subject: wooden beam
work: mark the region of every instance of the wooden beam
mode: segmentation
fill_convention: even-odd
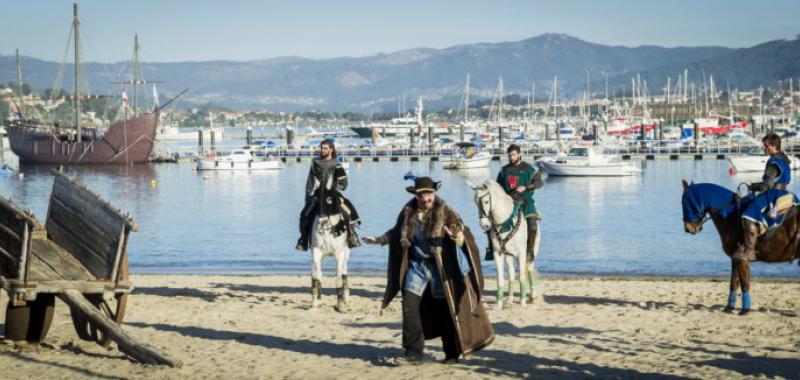
[[[135,360],[145,364],[167,365],[172,367],[179,368],[182,366],[182,362],[151,346],[137,342],[131,337],[116,323],[103,314],[93,305],[77,290],[66,290],[59,294],[59,298],[70,306],[71,312],[79,312],[96,327],[117,344],[119,350]]]

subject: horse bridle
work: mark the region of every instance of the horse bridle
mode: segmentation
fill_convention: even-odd
[[[489,219],[489,225],[493,225],[492,221],[488,214],[483,208],[483,198],[488,197],[489,197],[489,210],[491,210],[492,206],[492,200],[490,192],[487,189],[484,195],[478,197],[479,203],[479,220]]]
[[[495,225],[487,213],[483,208],[483,198],[489,196],[489,210],[492,210],[492,199],[491,194],[487,189],[485,194],[478,197],[479,203],[478,207],[479,211],[479,220],[483,221],[484,219],[488,220],[490,227],[489,233],[495,236],[500,244],[500,255],[506,254],[505,246],[508,241],[515,236],[521,224],[522,216],[519,216],[514,224],[512,229],[505,238],[501,238],[498,228],[499,225]]]

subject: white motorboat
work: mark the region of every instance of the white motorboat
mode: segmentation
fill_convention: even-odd
[[[199,135],[198,130],[185,131],[176,126],[160,126],[157,128],[156,139],[158,141],[179,141],[198,140]],[[224,137],[224,129],[220,128],[202,128],[203,138],[206,142],[211,140],[211,134],[213,131],[215,141],[220,142]]]
[[[769,156],[764,154],[762,148],[753,146],[747,150],[742,150],[742,153],[738,155],[731,155],[729,158],[730,165],[735,172],[764,172]],[[800,169],[800,159],[794,158],[790,160],[790,166],[791,170],[796,170]]]
[[[281,161],[273,157],[269,157],[262,159],[255,157],[249,149],[235,149],[230,154],[222,156],[201,158],[197,162],[196,170],[277,170],[282,169],[286,166]]]
[[[488,167],[492,159],[492,155],[486,151],[480,151],[478,146],[476,144],[469,142],[459,142],[454,145],[457,149],[454,155],[442,157],[441,161],[444,169],[472,169]]]
[[[636,164],[629,162],[624,162],[613,156],[603,154],[601,148],[597,147],[574,147],[565,155],[561,155],[550,157],[546,157],[538,161],[548,175],[553,176],[631,176],[635,175],[641,171]]]

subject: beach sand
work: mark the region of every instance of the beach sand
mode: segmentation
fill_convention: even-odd
[[[136,338],[164,350],[185,363],[181,369],[136,364],[119,353],[76,338],[65,304],[58,302],[52,328],[45,344],[21,346],[8,342],[0,343],[0,378],[303,378],[307,379],[476,377],[619,378],[663,377],[711,378],[766,377],[799,378],[800,368],[800,282],[755,279],[752,291],[754,312],[744,317],[723,313],[728,281],[692,279],[620,279],[604,278],[546,279],[541,282],[545,300],[524,309],[517,305],[494,311],[494,279],[488,279],[484,299],[496,332],[495,343],[455,365],[437,364],[443,357],[440,340],[427,341],[427,362],[420,366],[401,366],[396,359],[402,355],[399,297],[381,316],[379,307],[384,287],[383,277],[351,277],[352,293],[349,313],[341,314],[333,309],[336,300],[332,277],[324,279],[323,307],[310,311],[310,277],[306,276],[133,276],[136,287],[128,305],[125,328]],[[4,306],[8,299],[4,292],[0,301]]]

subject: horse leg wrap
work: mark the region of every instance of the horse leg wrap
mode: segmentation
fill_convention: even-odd
[[[748,292],[743,292],[742,295],[742,310],[748,310],[751,308],[751,304],[750,293]]]
[[[528,297],[528,285],[527,281],[522,281],[522,279],[521,278],[519,282],[520,284],[520,303],[525,303]]]
[[[320,280],[312,279],[312,299],[318,300],[321,299],[321,284]]]
[[[497,301],[498,307],[502,307],[502,305],[504,302],[504,289],[501,283],[498,280],[497,293]]]
[[[348,279],[347,275],[343,275],[341,276],[343,297],[345,303],[349,303],[349,298],[350,292]]]
[[[730,291],[728,299],[727,307],[731,309],[734,309],[736,306],[737,299],[737,295],[736,291]]]

